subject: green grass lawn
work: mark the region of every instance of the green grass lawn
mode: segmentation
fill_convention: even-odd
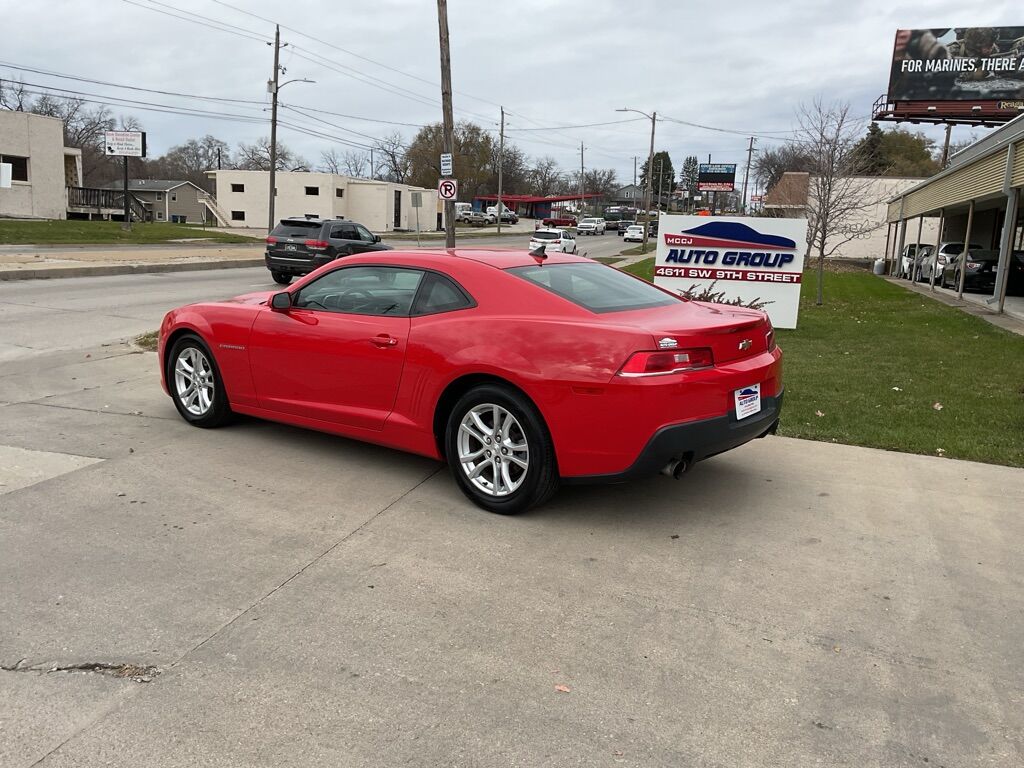
[[[805,271],[798,329],[777,331],[784,357],[785,402],[780,435],[1024,467],[1024,339],[951,307],[913,293],[867,273],[825,273],[825,305],[815,306],[816,274]],[[623,269],[650,280],[654,264],[652,258]]]
[[[59,220],[38,221],[0,220],[0,244],[150,244],[188,238],[207,238],[213,241],[231,243],[258,243],[258,240],[212,228],[204,229],[200,227],[162,222],[134,223],[130,232],[122,231],[120,222],[111,221]]]

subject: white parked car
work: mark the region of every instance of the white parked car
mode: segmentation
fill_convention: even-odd
[[[568,231],[561,229],[542,229],[535,230],[530,239],[529,250],[533,250],[544,244],[546,252],[561,252],[573,254],[577,253],[577,247],[575,237]]]
[[[606,221],[602,218],[582,218],[577,225],[577,234],[581,235],[585,234],[590,235],[598,234],[603,235],[606,230]]]
[[[644,235],[644,228],[640,225],[632,225],[627,228],[623,236],[623,240],[626,242],[642,242]]]

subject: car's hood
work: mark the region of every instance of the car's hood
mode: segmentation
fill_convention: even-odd
[[[256,305],[265,304],[276,291],[263,291],[244,294],[226,300],[225,303],[236,303]]]

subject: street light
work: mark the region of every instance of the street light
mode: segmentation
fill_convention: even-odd
[[[273,81],[268,82],[268,88],[272,94],[272,113],[270,161],[268,233],[274,229],[277,149],[276,142],[277,123],[278,93],[284,86],[294,82],[313,83],[317,82],[306,78],[288,80],[282,83],[277,83],[277,69],[275,66],[275,77]]]
[[[628,108],[616,109],[617,112],[633,112],[644,116],[651,120],[651,135],[648,162],[648,177],[644,192],[644,212],[645,218],[649,218],[651,180],[653,172],[653,162],[656,116],[656,112],[649,114],[639,110]],[[646,253],[647,249],[649,229],[649,219],[644,228],[644,233],[642,245],[642,253]]]

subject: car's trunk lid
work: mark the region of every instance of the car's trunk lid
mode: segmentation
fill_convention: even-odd
[[[645,329],[653,335],[653,349],[710,347],[716,364],[742,359],[766,352],[773,342],[771,325],[763,312],[740,307],[691,301],[652,308],[616,313],[616,321]]]

